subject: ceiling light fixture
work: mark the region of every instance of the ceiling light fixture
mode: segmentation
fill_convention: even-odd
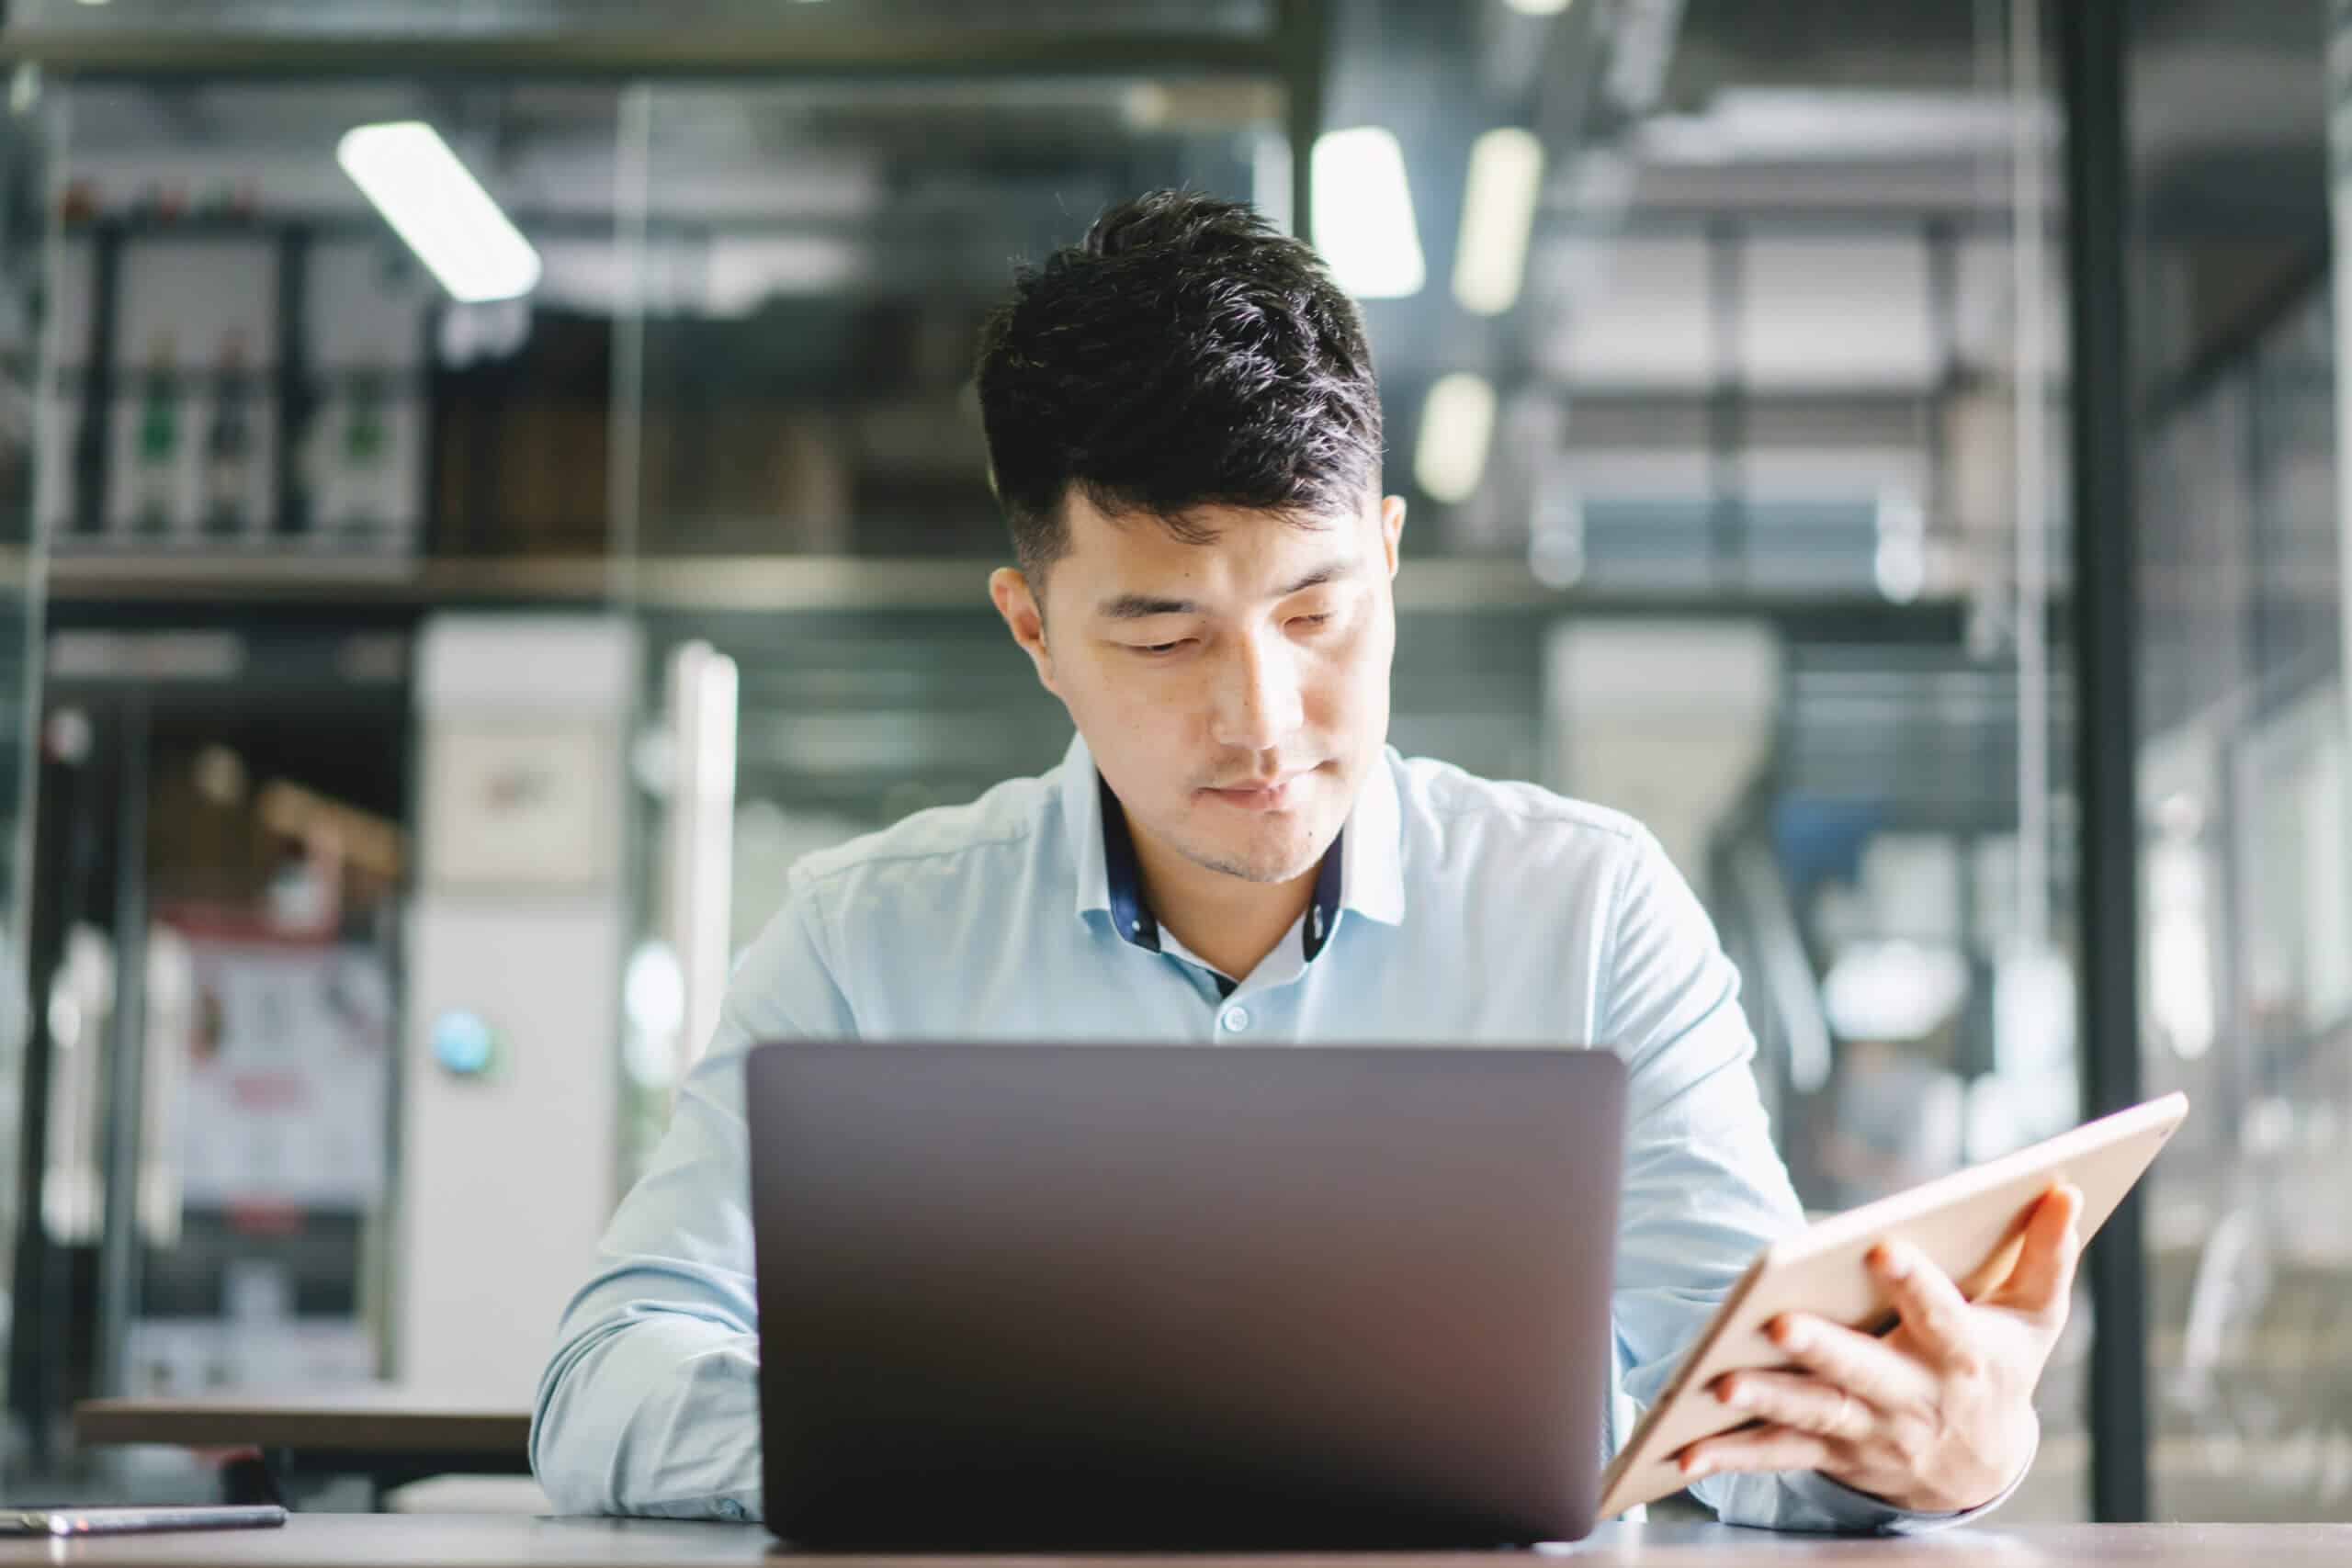
[[[337,145],[337,162],[453,298],[469,303],[512,299],[530,292],[540,280],[542,262],[535,250],[435,130],[419,120],[363,125],[345,133]]]
[[[1431,386],[1424,403],[1414,458],[1414,474],[1421,489],[1434,500],[1446,504],[1459,503],[1476,491],[1486,465],[1496,413],[1496,395],[1491,383],[1484,376],[1458,371],[1443,377]]]
[[[1315,243],[1342,289],[1358,298],[1404,298],[1418,293],[1425,284],[1426,271],[1400,148],[1393,132],[1378,126],[1326,132],[1315,141],[1312,156],[1312,224]]]
[[[1464,309],[1482,316],[1507,311],[1517,299],[1522,284],[1531,231],[1539,197],[1544,162],[1542,144],[1532,132],[1513,126],[1487,130],[1474,143],[1469,159],[1464,210],[1453,278],[1453,294]]]

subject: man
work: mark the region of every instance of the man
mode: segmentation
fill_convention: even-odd
[[[682,1087],[670,1132],[604,1239],[600,1268],[570,1306],[540,1385],[531,1442],[535,1472],[561,1509],[747,1518],[761,1508],[760,1440],[742,1055],[752,1043],[788,1037],[1580,1043],[1619,1052],[1629,1068],[1629,1129],[1613,1304],[1618,1390],[1608,1438],[1616,1445],[1756,1250],[1802,1222],[1755,1091],[1736,979],[1699,906],[1651,837],[1630,819],[1523,784],[1493,784],[1385,749],[1402,499],[1381,496],[1382,412],[1360,317],[1311,253],[1237,204],[1164,191],[1122,205],[1018,284],[984,330],[977,378],[993,477],[1020,563],[989,579],[995,606],[1079,733],[1060,767],[799,863],[782,908],[740,964],[709,1053]],[[1974,1305],[1913,1253],[1877,1261],[1905,1321],[1883,1340],[1803,1317],[1778,1325],[1796,1372],[1739,1374],[1713,1392],[1757,1420],[1683,1456],[1698,1494],[1729,1520],[1798,1529],[1904,1529],[1965,1517],[2003,1498],[2030,1463],[2039,1433],[2030,1397],[2067,1313],[2079,1197],[2062,1190],[2039,1205],[2015,1276]]]

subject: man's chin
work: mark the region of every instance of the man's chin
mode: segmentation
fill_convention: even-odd
[[[1315,870],[1337,832],[1336,827],[1329,834],[1286,836],[1288,842],[1243,844],[1198,841],[1177,845],[1183,856],[1200,866],[1253,883],[1272,885],[1290,882]]]
[[[1274,886],[1293,881],[1313,868],[1316,863],[1312,857],[1297,866],[1287,863],[1253,863],[1216,857],[1213,855],[1192,856],[1200,866],[1256,885]]]

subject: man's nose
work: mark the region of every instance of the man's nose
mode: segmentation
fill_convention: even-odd
[[[1256,752],[1272,750],[1296,732],[1304,717],[1294,657],[1286,648],[1266,646],[1263,638],[1251,638],[1243,643],[1218,679],[1214,718],[1214,738],[1220,746]]]

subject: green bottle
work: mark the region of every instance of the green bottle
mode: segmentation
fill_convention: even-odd
[[[161,533],[169,529],[175,496],[179,426],[174,340],[169,333],[159,333],[152,340],[143,379],[137,437],[137,462],[134,479],[136,523],[141,533]]]

